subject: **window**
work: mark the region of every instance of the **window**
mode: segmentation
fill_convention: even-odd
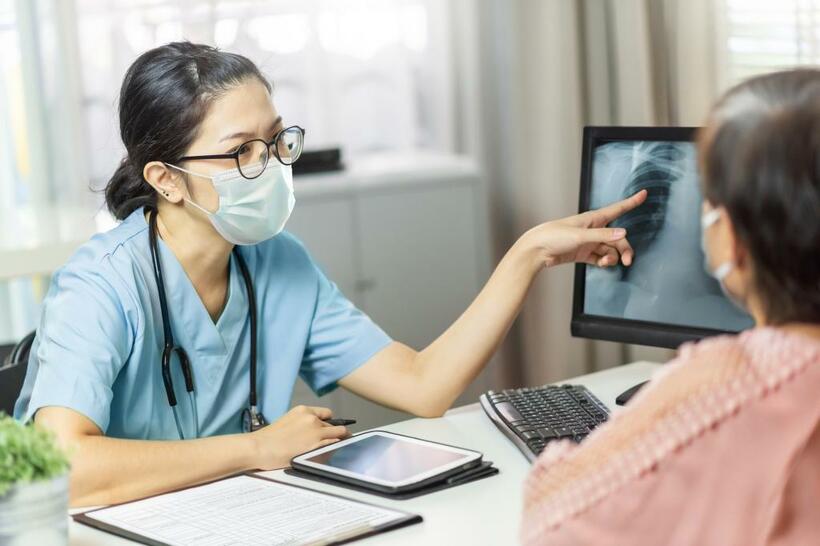
[[[9,216],[6,212],[26,200],[28,192],[27,176],[30,171],[27,142],[21,55],[13,0],[0,0],[0,47],[3,53],[0,57],[0,229],[0,242],[5,244],[7,224]],[[17,282],[4,282],[0,279],[0,344],[14,342],[22,333],[15,327],[24,305],[30,303],[26,297],[31,292],[24,288],[20,289]],[[27,314],[25,318],[32,320]]]
[[[722,66],[723,85],[729,85],[757,74],[807,64],[820,65],[820,0],[723,0],[719,5],[718,21],[719,51],[723,53]]]
[[[77,0],[78,39],[91,178],[96,188],[105,184],[123,153],[116,126],[116,98],[124,72],[139,53],[163,43],[184,39],[207,43],[249,56],[274,83],[274,101],[288,123],[297,123],[307,129],[306,149],[340,145],[346,155],[425,149],[449,152],[454,150],[453,107],[446,3],[435,0],[229,0],[214,0],[193,3],[176,0]]]
[[[23,201],[28,192],[27,177],[30,167],[24,98],[22,64],[13,0],[0,0],[0,50],[4,51],[0,59],[0,178],[3,182],[0,186],[0,209],[8,209]]]

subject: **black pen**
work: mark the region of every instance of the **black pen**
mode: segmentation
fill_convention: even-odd
[[[330,418],[332,419],[323,419],[323,421],[333,426],[347,426],[352,425],[356,423],[356,419],[336,419]]]

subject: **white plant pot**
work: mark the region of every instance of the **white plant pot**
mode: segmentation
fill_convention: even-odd
[[[68,474],[49,480],[16,484],[0,498],[0,546],[65,546],[68,542],[67,522],[68,518]]]

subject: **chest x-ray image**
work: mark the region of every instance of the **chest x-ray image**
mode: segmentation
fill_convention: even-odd
[[[602,144],[595,149],[590,194],[590,208],[598,208],[627,197],[643,189],[648,189],[648,197],[643,205],[627,213],[611,225],[627,229],[627,236],[635,251],[635,260],[631,267],[618,266],[609,268],[586,267],[584,309],[587,314],[731,331],[738,331],[752,326],[753,320],[724,296],[717,282],[705,272],[703,253],[700,246],[700,221],[701,199],[696,170],[695,148],[692,142],[621,141]]]

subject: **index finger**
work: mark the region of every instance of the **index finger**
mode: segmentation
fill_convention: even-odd
[[[627,212],[641,205],[646,199],[649,192],[645,189],[640,191],[628,198],[598,209],[595,212],[596,218],[604,225],[608,224]]]

